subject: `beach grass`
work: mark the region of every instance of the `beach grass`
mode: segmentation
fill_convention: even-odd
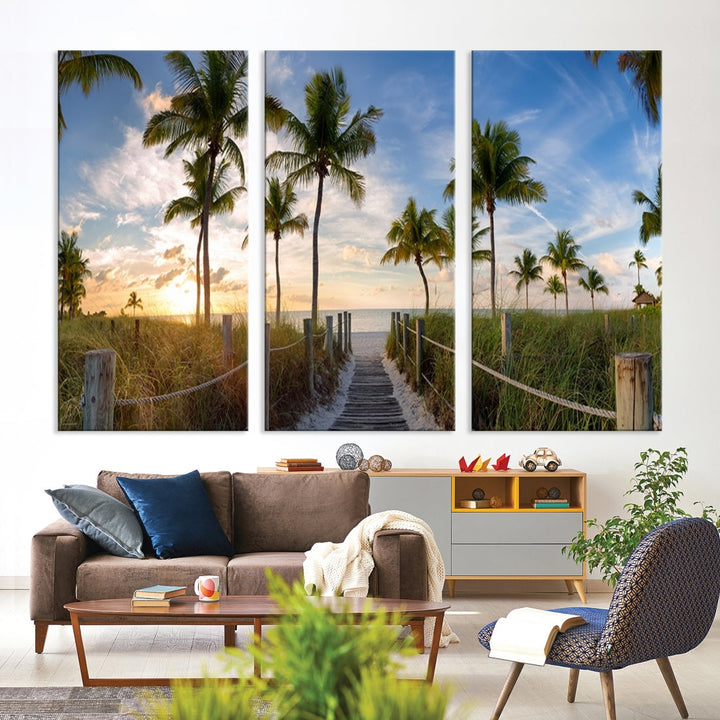
[[[229,369],[224,363],[221,326],[215,324],[195,326],[178,320],[159,318],[141,318],[137,323],[131,317],[110,318],[94,316],[61,321],[58,326],[58,429],[63,430],[81,430],[83,426],[82,396],[84,391],[85,353],[91,350],[112,349],[116,354],[115,399],[134,401],[127,405],[115,405],[114,430],[247,430],[247,367],[238,370],[225,379],[198,390],[191,389],[220,377]],[[247,326],[243,315],[233,315],[232,347],[234,355],[230,366],[235,367],[247,361]],[[179,396],[161,400],[146,400],[180,392]]]
[[[646,352],[652,354],[654,410],[661,415],[661,312],[657,307],[638,310],[623,310],[607,312],[608,326],[606,332],[604,312],[551,315],[534,312],[511,313],[511,353],[507,358],[502,357],[500,318],[473,317],[473,360],[495,370],[504,372],[523,384],[567,400],[603,410],[615,411],[615,354],[630,352]],[[512,386],[473,366],[472,426],[474,430],[615,430],[615,421],[565,407]]]
[[[387,356],[394,360],[399,370],[404,373],[411,387],[423,396],[426,408],[430,411],[439,427],[446,430],[454,429],[455,417],[454,406],[455,354],[430,343],[424,343],[424,360],[420,387],[417,381],[417,371],[414,363],[415,353],[415,335],[411,332],[408,357],[403,356],[401,345],[394,333],[390,333],[386,345]],[[426,321],[424,335],[440,345],[453,349],[455,328],[454,314],[440,311],[436,311],[426,314],[420,314],[410,317],[410,328],[416,329],[416,318],[422,318]]]

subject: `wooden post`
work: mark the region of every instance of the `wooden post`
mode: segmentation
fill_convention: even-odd
[[[344,344],[343,351],[347,354],[348,348],[348,312],[343,310],[344,329],[345,327],[344,340]]]
[[[605,335],[609,335],[610,331],[610,318],[608,313],[604,313],[604,329]]]
[[[271,347],[270,343],[271,329],[270,323],[266,321],[265,326],[265,429],[270,431],[270,351]]]
[[[342,313],[338,313],[338,351],[341,356],[343,352],[343,317]]]
[[[409,313],[403,313],[402,320],[402,344],[403,358],[402,369],[405,370],[407,366],[407,357],[409,350]]]
[[[424,343],[423,338],[425,330],[425,323],[423,318],[416,318],[416,380],[418,393],[422,390],[423,381],[422,370],[424,362]]]
[[[348,312],[347,317],[346,331],[348,351],[352,354],[352,332],[351,328],[352,318],[352,313]]]
[[[226,372],[232,368],[234,360],[234,354],[232,348],[232,314],[222,314],[222,349],[223,365]]]
[[[139,349],[139,345],[140,323],[140,319],[136,318],[134,322],[134,345],[136,353]]]
[[[653,430],[653,424],[652,356],[648,353],[622,353],[615,356],[616,403],[617,417],[617,430]]]
[[[83,430],[113,430],[114,407],[115,403],[114,392],[116,357],[115,351],[109,348],[85,352],[84,383],[83,410]]]
[[[330,363],[332,364],[334,358],[333,355],[333,317],[329,314],[326,318],[326,352],[328,356]]]
[[[510,376],[511,372],[512,356],[512,348],[511,317],[509,313],[501,313],[501,353],[503,358],[504,370],[505,375]]]
[[[311,395],[315,393],[314,386],[314,368],[313,345],[313,327],[311,318],[307,318],[303,320],[305,340],[306,357],[306,361],[308,365],[308,387]]]

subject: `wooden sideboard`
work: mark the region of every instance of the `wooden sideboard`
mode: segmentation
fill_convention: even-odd
[[[586,474],[572,469],[528,472],[522,469],[466,473],[445,469],[394,469],[389,472],[371,473],[370,503],[372,512],[394,509],[403,510],[425,520],[431,527],[444,562],[449,591],[453,596],[456,580],[473,579],[564,580],[569,592],[577,591],[582,603],[586,602],[584,588],[585,566],[575,562],[561,552],[583,528],[586,503]],[[569,507],[534,509],[532,502],[541,487],[547,489],[558,487],[561,497],[569,499]],[[482,488],[486,498],[496,497],[497,507],[473,509],[462,507],[462,501],[472,499],[475,488]]]

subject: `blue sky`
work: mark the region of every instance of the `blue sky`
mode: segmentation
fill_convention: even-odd
[[[451,178],[450,163],[455,151],[454,78],[454,54],[450,52],[347,52],[266,52],[266,89],[301,119],[305,121],[304,86],[316,72],[342,67],[351,99],[351,112],[364,111],[371,105],[383,109],[383,116],[374,126],[376,134],[376,153],[358,161],[354,166],[366,179],[366,199],[359,209],[347,196],[326,184],[320,223],[320,308],[423,308],[425,300],[420,275],[415,265],[380,265],[380,259],[389,246],[385,237],[394,219],[400,216],[411,195],[420,207],[435,209],[438,222],[446,206],[441,193]],[[308,229],[303,237],[291,236],[280,241],[280,257],[283,309],[294,310],[310,308],[312,231]],[[427,266],[432,307],[454,307],[454,269]],[[266,301],[271,309],[275,304],[274,243],[269,237],[266,261]],[[312,224],[317,190],[317,185],[297,189],[299,212],[304,212]],[[266,152],[290,148],[285,137],[268,133]]]
[[[133,290],[142,299],[145,314],[193,314],[195,307],[194,263],[198,232],[182,217],[164,226],[163,219],[166,203],[186,194],[182,159],[190,155],[177,152],[164,159],[164,147],[143,148],[142,134],[152,114],[167,107],[173,94],[173,80],[164,60],[165,51],[116,52],[131,61],[142,77],[143,90],[135,90],[129,80],[111,79],[85,97],[76,87],[60,97],[67,128],[59,145],[59,230],[78,230],[80,246],[89,260],[92,277],[86,281],[87,295],[82,304],[84,312],[104,311],[117,316]],[[247,308],[247,252],[240,249],[247,227],[247,199],[243,194],[232,216],[213,218],[210,237],[213,311],[230,312]],[[200,53],[189,53],[197,68]],[[247,142],[240,142],[247,163]]]
[[[641,282],[648,291],[658,294],[654,270],[661,261],[661,243],[658,237],[642,248],[637,238],[643,209],[632,201],[632,190],[639,189],[652,199],[661,155],[661,126],[650,126],[627,76],[617,71],[617,52],[604,53],[596,69],[582,52],[550,52],[473,52],[472,113],[481,124],[503,120],[520,134],[523,154],[536,160],[530,173],[547,188],[547,202],[528,208],[500,204],[495,214],[498,285],[498,300],[504,307],[525,306],[524,289],[519,295],[515,289],[516,279],[507,275],[515,257],[528,247],[540,259],[558,230],[568,229],[581,247],[581,256],[588,266],[595,266],[604,277],[610,293],[596,297],[596,308],[630,307],[637,278],[636,267],[627,267],[637,249],[642,249],[650,269],[641,270]],[[475,307],[489,307],[489,265],[480,265],[474,273]],[[589,294],[577,286],[578,275],[568,279],[570,308],[590,308]],[[530,307],[553,308],[552,295],[542,293],[543,281],[530,285]],[[488,224],[486,213],[480,216],[480,228]],[[544,279],[556,272],[544,267]]]

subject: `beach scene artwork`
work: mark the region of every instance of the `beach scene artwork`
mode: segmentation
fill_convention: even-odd
[[[248,219],[246,180],[249,162],[247,140],[247,53],[240,51],[103,52],[59,51],[58,64],[58,428],[62,430],[247,430],[247,267]]]
[[[266,106],[265,197],[266,414],[265,425],[268,430],[450,430],[454,428],[454,122],[454,54],[450,52],[269,51],[265,53]]]
[[[474,430],[660,430],[662,426],[662,309],[661,138],[662,54],[658,51],[614,51],[473,52],[472,59],[472,135],[471,139],[472,203],[472,426]]]

